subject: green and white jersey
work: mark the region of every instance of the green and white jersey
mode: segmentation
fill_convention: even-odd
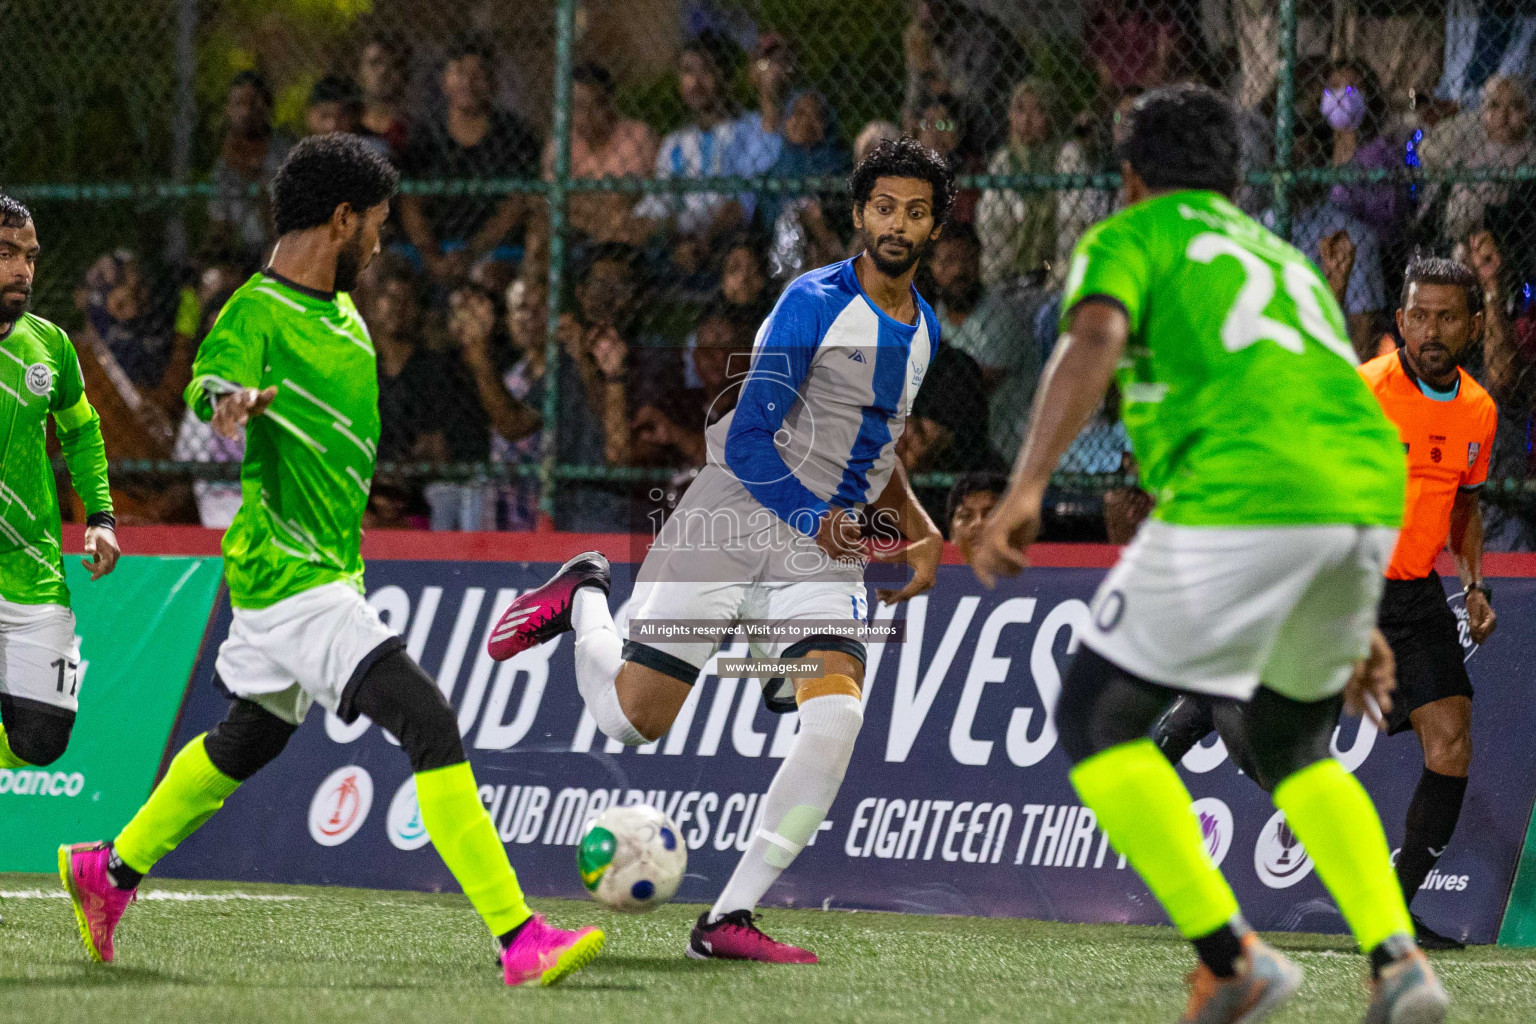
[[[1063,329],[1082,300],[1098,296],[1123,307],[1129,321],[1130,340],[1118,372],[1123,415],[1144,484],[1158,499],[1155,517],[1174,524],[1224,526],[1340,524],[1399,526],[1403,515],[1406,469],[1398,434],[1358,374],[1341,312],[1320,275],[1304,256],[1214,192],[1183,191],[1140,202],[1089,230],[1075,248],[1063,304]]]
[[[235,387],[277,388],[277,396],[265,412],[248,420],[241,476],[242,504],[223,540],[226,576],[233,606],[256,610],[328,582],[342,581],[362,591],[361,524],[375,463],[380,424],[375,352],[366,327],[348,295],[328,296],[292,285],[267,273],[258,273],[233,294],[199,349],[186,395],[189,406],[204,420],[212,419],[211,397]]]
[[[98,416],[86,398],[78,357],[65,331],[36,315],[24,314],[0,340],[0,599],[21,604],[69,604],[60,548],[60,515],[53,471],[46,449],[46,417],[52,414],[71,479],[89,514],[112,512],[105,451]]]

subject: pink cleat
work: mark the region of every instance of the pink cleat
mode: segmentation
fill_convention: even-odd
[[[591,963],[600,953],[605,943],[605,935],[600,929],[589,927],[574,931],[562,930],[547,924],[542,915],[535,914],[525,925],[502,955],[505,983],[511,987],[534,983],[545,987],[555,985],[569,975]]]
[[[58,853],[59,873],[73,906],[81,939],[92,960],[101,963],[110,963],[113,959],[113,933],[127,907],[136,900],[138,890],[120,890],[113,885],[106,870],[110,854],[109,844],[99,842],[61,846]]]
[[[773,940],[756,926],[757,917],[748,910],[738,910],[726,914],[718,922],[708,923],[709,911],[702,914],[692,931],[686,951],[688,958],[746,960],[779,964],[817,964],[819,958],[811,951]]]
[[[598,587],[606,595],[610,591],[611,571],[608,560],[598,551],[588,551],[577,555],[565,563],[548,582],[514,599],[493,630],[487,643],[488,652],[495,661],[504,661],[523,651],[537,646],[573,628],[571,615],[574,593],[582,586]]]

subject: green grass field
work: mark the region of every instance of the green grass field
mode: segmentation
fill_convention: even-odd
[[[1173,1022],[1183,1008],[1182,976],[1193,963],[1187,947],[1168,929],[815,911],[771,912],[771,932],[818,950],[823,963],[811,968],[696,962],[683,959],[682,947],[697,906],[671,906],[645,917],[622,917],[601,912],[594,904],[547,901],[540,905],[560,923],[597,922],[609,931],[608,951],[592,967],[553,990],[507,991],[494,967],[491,941],[461,896],[306,887],[152,881],[119,930],[117,963],[103,967],[87,962],[66,901],[27,894],[58,890],[53,876],[0,874],[0,986],[0,1020],[27,1024],[128,1022],[366,1022],[454,1024],[458,1022],[653,1021],[915,1022]],[[1453,1021],[1524,1024],[1536,1017],[1536,951],[1486,948],[1435,957],[1455,1001]],[[1309,971],[1303,993],[1271,1020],[1293,1024],[1358,1021],[1365,1006],[1363,962],[1341,938],[1282,935],[1275,940]]]

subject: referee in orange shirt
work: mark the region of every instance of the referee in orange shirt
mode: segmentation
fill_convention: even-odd
[[[1471,684],[1465,668],[1457,618],[1448,606],[1434,562],[1449,541],[1463,587],[1470,639],[1482,644],[1496,628],[1491,589],[1482,577],[1483,534],[1478,492],[1487,475],[1497,418],[1494,400],[1458,364],[1458,358],[1483,328],[1482,293],[1475,273],[1450,259],[1419,257],[1409,263],[1396,320],[1405,346],[1362,365],[1360,372],[1400,432],[1409,466],[1405,518],[1388,570],[1377,622],[1396,659],[1397,688],[1385,720],[1390,735],[1413,728],[1424,751],[1425,767],[1407,812],[1405,839],[1396,863],[1399,882],[1409,903],[1451,840],[1463,804],[1471,755]],[[1185,697],[1168,712],[1155,729],[1153,738],[1175,764],[1215,726],[1237,764],[1263,786],[1264,780],[1252,772],[1239,716],[1218,700]],[[1462,942],[1434,932],[1414,916],[1420,944],[1429,949],[1461,948]]]

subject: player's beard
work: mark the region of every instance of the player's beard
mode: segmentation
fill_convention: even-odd
[[[31,296],[31,287],[9,288],[0,293],[0,326],[8,327],[16,321],[26,312]]]
[[[885,235],[873,240],[867,250],[877,270],[885,276],[895,278],[904,275],[928,252],[932,245],[931,240],[920,243],[907,243],[893,236]],[[905,255],[896,259],[885,258],[881,253],[881,247],[888,243],[905,244],[910,246]]]
[[[335,292],[350,292],[356,287],[359,276],[365,262],[361,227],[347,245],[341,249],[337,256],[334,288]]]

